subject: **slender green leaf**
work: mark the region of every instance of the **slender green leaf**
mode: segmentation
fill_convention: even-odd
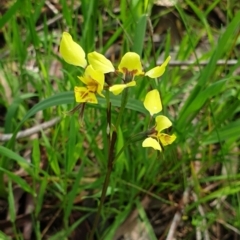
[[[82,163],[81,167],[80,167],[75,180],[71,190],[66,196],[65,200],[66,202],[66,206],[64,210],[64,217],[66,222],[67,222],[72,211],[72,209],[74,204],[74,200],[78,192],[79,186],[79,182],[80,182],[83,175],[84,166]]]
[[[1,30],[3,26],[9,21],[12,16],[14,16],[19,9],[22,3],[22,0],[17,0],[8,10],[0,19],[0,28]]]
[[[77,132],[76,126],[76,122],[74,118],[71,118],[70,121],[70,125],[69,136],[68,141],[66,146],[67,152],[66,150],[65,168],[67,174],[71,172],[73,169],[75,165],[77,158],[75,157],[76,147],[76,139],[78,131]]]
[[[149,237],[149,239],[153,240],[157,240],[156,236],[154,232],[153,227],[150,222],[145,210],[139,200],[136,201],[136,202],[139,215],[141,218],[143,222],[145,227],[146,227],[146,232],[145,230],[143,234],[145,234],[146,238]],[[146,237],[146,233],[147,231],[148,235]]]
[[[230,44],[232,40],[233,39],[228,36],[233,36],[239,28],[240,26],[239,18],[240,20],[240,12],[238,12],[232,21],[227,27],[226,30],[219,39],[218,43],[210,59],[209,63],[201,72],[197,84],[193,90],[192,90],[190,95],[184,104],[179,115],[178,123],[177,124],[179,129],[184,129],[184,125],[185,127],[197,113],[197,111],[188,121],[189,114],[187,110],[190,105],[198,95],[200,91],[202,91],[207,82],[211,77],[215,70],[217,61],[221,58],[227,49],[227,47],[230,48],[231,46]]]
[[[12,186],[12,182],[10,179],[8,182],[8,189],[9,195],[8,193],[8,198],[10,217],[11,222],[15,222],[16,218],[16,208],[15,210],[16,205],[14,199],[13,189]]]
[[[187,115],[188,115],[193,112],[198,110],[201,109],[201,108],[208,99],[209,101],[212,97],[217,95],[222,91],[223,87],[228,79],[225,79],[218,81],[212,84],[204,90],[200,92],[199,93],[190,104],[188,108],[185,113]]]
[[[240,135],[240,120],[236,120],[238,121],[231,122],[227,125],[219,129],[211,131],[213,132],[209,134],[208,135],[205,139],[204,138],[202,143],[205,145],[210,144],[216,143],[224,141],[231,139],[239,139]]]
[[[19,186],[25,191],[32,194],[32,195],[36,196],[36,193],[35,192],[27,182],[21,177],[1,167],[0,166],[0,171],[1,171],[7,175],[8,177],[9,178],[14,182],[18,184],[18,186]]]
[[[30,165],[29,162],[20,156],[16,153],[9,149],[3,146],[0,146],[0,152],[1,156],[5,156],[9,161],[11,160],[15,160],[18,164],[26,170],[27,170]],[[2,163],[1,161],[0,166],[4,167],[6,167],[1,165],[1,163]]]

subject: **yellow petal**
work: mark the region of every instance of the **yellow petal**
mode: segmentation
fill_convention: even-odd
[[[161,66],[158,66],[150,70],[145,73],[145,76],[149,76],[151,78],[157,78],[161,76],[162,76],[165,71],[166,67],[169,62],[171,58],[170,55],[164,62]]]
[[[87,78],[84,76],[79,77],[79,76],[77,77],[86,85],[90,84],[90,83],[92,80],[88,78]]]
[[[94,69],[100,71],[104,73],[114,72],[115,71],[114,67],[111,62],[110,60],[109,60],[103,55],[95,51],[88,54],[88,59],[89,63],[93,66]]]
[[[87,88],[83,87],[76,87],[74,88],[75,98],[76,102],[81,102],[79,103],[83,102],[98,103],[97,99],[95,94],[89,91]]]
[[[102,86],[104,85],[104,73],[98,70],[94,69],[92,65],[88,65],[88,66],[85,71],[84,76],[85,76],[94,80],[99,84]]]
[[[172,123],[166,116],[160,115],[161,116],[157,116],[155,120],[157,125],[156,128],[156,129],[158,132],[159,133],[163,130],[168,128],[173,125],[172,124]]]
[[[139,75],[144,74],[142,70],[142,66],[141,64],[140,57],[137,53],[131,52],[127,52],[122,58],[120,63],[118,67],[118,70],[124,74],[129,73],[129,72],[134,76],[135,76]]]
[[[157,134],[159,135],[157,136],[160,141],[164,147],[165,146],[171,144],[175,141],[176,137],[176,135],[172,134],[174,135],[163,134],[165,133],[159,133],[161,134]]]
[[[153,90],[147,93],[144,101],[144,107],[149,111],[151,116],[155,114],[160,112],[162,109],[162,105],[160,97],[159,91],[155,89],[156,90]]]
[[[72,37],[69,33],[65,32],[63,32],[62,37],[60,44],[60,53],[64,60],[68,63],[73,65],[82,67],[84,68],[87,64],[87,62],[85,58],[85,53],[81,46],[77,44],[77,43],[73,41]]]
[[[136,81],[132,81],[126,84],[128,88],[129,87],[136,86]]]
[[[111,92],[115,95],[119,95],[126,87],[127,89],[127,84],[118,84],[111,86],[109,89],[110,93]]]
[[[78,77],[83,83],[87,85],[88,90],[89,90],[92,92],[98,92],[102,97],[101,91],[103,90],[104,84],[104,75],[101,71],[97,71],[90,65],[89,64],[85,71],[83,77]]]
[[[158,141],[157,140],[150,137],[148,138],[147,138],[143,141],[142,146],[143,147],[151,147],[155,149],[156,150],[162,151],[162,149]]]
[[[132,81],[126,84],[116,84],[110,87],[109,90],[111,92],[115,95],[119,95],[125,88],[135,86],[136,84],[136,82],[134,81]]]

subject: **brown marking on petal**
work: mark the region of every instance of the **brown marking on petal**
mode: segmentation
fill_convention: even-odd
[[[81,97],[84,102],[88,102],[93,103],[94,101],[94,99],[90,96],[88,91],[86,92],[82,92],[82,94],[80,94]]]
[[[95,93],[97,92],[98,85],[88,85],[87,87],[90,92]]]
[[[131,71],[131,73],[133,76],[137,74],[138,70],[136,69],[135,69]]]
[[[164,135],[164,141],[168,143],[170,142],[171,138],[169,135]]]
[[[152,131],[148,134],[148,137],[150,137],[154,138],[158,140],[157,132],[154,130]]]
[[[122,72],[125,74],[127,74],[128,71],[127,68],[123,67],[122,69],[121,67]]]
[[[93,93],[96,93],[99,85],[97,81],[96,81],[90,77],[91,78],[91,82],[87,85],[88,90]]]
[[[87,99],[87,98],[89,94],[89,92],[85,90],[86,91],[81,90],[83,91],[76,91],[76,93],[78,93],[82,100],[83,98],[83,100]]]
[[[171,144],[171,136],[166,134],[161,134],[161,132],[158,136],[158,137],[164,147],[165,146]]]
[[[137,74],[138,70],[136,69],[130,71],[126,68],[124,67],[120,70],[122,70],[125,76],[124,82],[126,83],[130,82],[135,78],[133,77]]]
[[[89,97],[85,99],[85,102],[91,102],[89,103],[93,102],[92,98],[88,96]]]

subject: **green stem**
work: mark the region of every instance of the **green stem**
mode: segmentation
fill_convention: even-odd
[[[116,127],[116,129],[117,131],[119,126],[120,126],[122,119],[123,113],[127,103],[128,97],[128,89],[125,89],[122,94],[121,104],[120,111],[118,115],[118,116],[115,127]]]
[[[117,135],[116,131],[113,131],[109,152],[108,159],[108,163],[107,172],[104,181],[101,195],[100,202],[97,213],[94,220],[93,227],[90,234],[89,239],[89,240],[93,240],[94,234],[97,228],[98,223],[100,218],[102,206],[103,206],[106,195],[107,190],[110,180],[110,176],[112,171],[114,158],[114,147],[117,139]]]
[[[107,134],[108,144],[109,148],[108,149],[108,153],[110,150],[110,146],[111,134],[111,130],[110,132],[111,128],[111,104],[109,94],[109,90],[108,92],[107,90],[106,94],[105,98],[106,96],[107,110]]]
[[[118,115],[116,123],[115,128],[112,133],[112,136],[110,136],[111,120],[111,104],[109,101],[109,95],[106,96],[107,104],[107,119],[109,130],[109,142],[108,161],[107,172],[104,181],[101,195],[100,202],[93,224],[93,227],[90,233],[89,240],[93,240],[95,231],[96,231],[100,217],[102,208],[104,203],[108,186],[109,186],[110,178],[112,172],[114,160],[114,151],[117,138],[117,131],[121,123],[124,110],[126,106],[127,102],[127,99],[128,93],[126,88],[125,91],[123,91],[121,103],[120,111]]]

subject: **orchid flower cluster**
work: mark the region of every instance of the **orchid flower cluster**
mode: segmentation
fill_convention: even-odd
[[[157,66],[146,72],[143,71],[139,54],[132,52],[127,52],[122,58],[117,70],[114,67],[110,60],[109,60],[103,55],[95,51],[87,54],[87,59],[84,51],[81,46],[74,41],[69,33],[63,32],[60,44],[60,53],[62,57],[67,63],[84,68],[85,70],[83,76],[78,77],[81,82],[86,86],[75,86],[74,91],[76,103],[98,103],[96,95],[103,97],[103,90],[107,89],[115,95],[121,94],[125,88],[136,86],[135,76],[146,76],[154,79],[162,76],[168,63],[170,60],[170,55],[161,66]],[[176,139],[176,135],[169,135],[161,132],[173,125],[171,121],[165,116],[160,115],[155,118],[156,124],[148,133],[147,137],[142,144],[143,147],[151,147],[162,152],[163,147],[172,143]],[[148,110],[151,116],[162,111],[162,106],[161,99],[158,90],[153,90],[148,92],[145,98],[144,103],[145,108]],[[122,74],[123,83],[105,86],[105,74],[112,72],[116,72]]]

